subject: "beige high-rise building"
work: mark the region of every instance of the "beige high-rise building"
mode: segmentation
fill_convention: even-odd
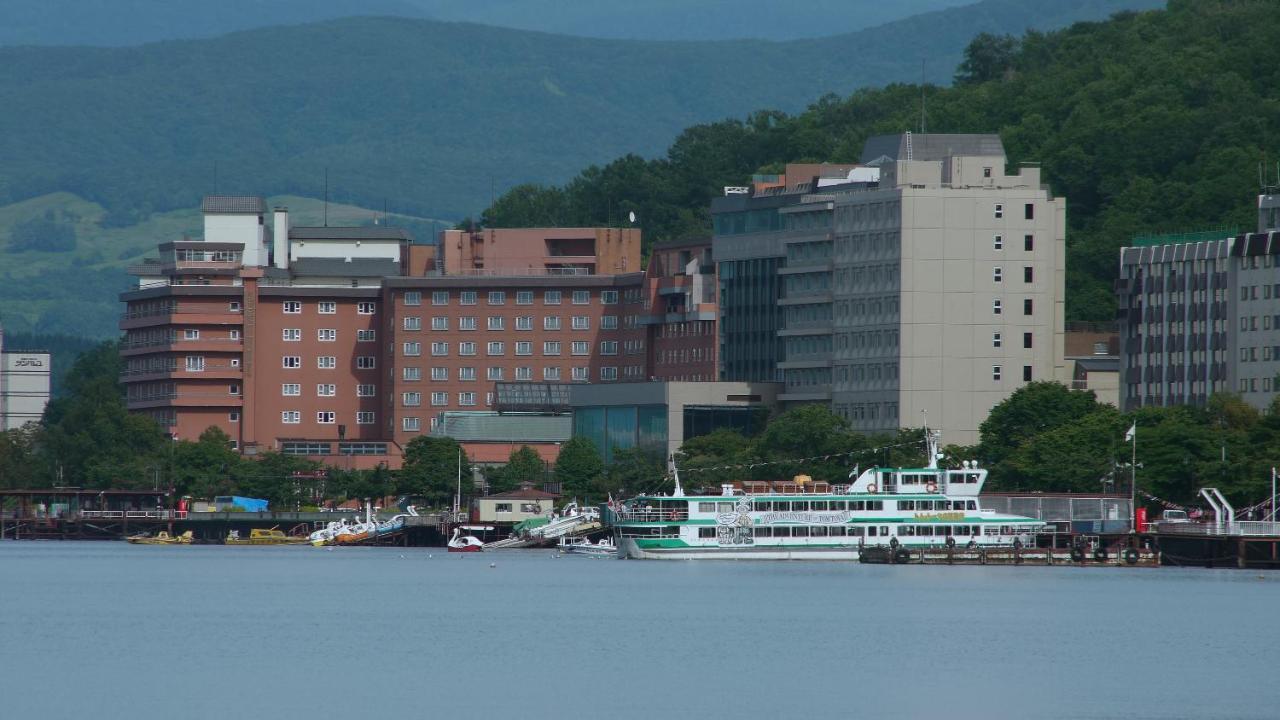
[[[780,334],[786,342],[784,403],[827,402],[859,432],[872,433],[927,425],[942,431],[945,443],[973,444],[990,409],[1024,384],[1038,380],[1070,380],[1064,358],[1065,202],[1042,185],[1039,167],[1023,166],[1010,175],[1001,141],[997,135],[902,135],[869,138],[863,151],[863,164],[880,172],[875,184],[821,187],[785,213],[798,231],[788,241],[782,304],[788,313]]]

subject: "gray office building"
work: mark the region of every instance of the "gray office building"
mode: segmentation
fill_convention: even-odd
[[[1280,390],[1280,277],[1277,273],[1280,238],[1276,235],[1280,196],[1260,196],[1258,232],[1240,234],[1226,230],[1135,238],[1132,246],[1122,248],[1116,286],[1121,336],[1121,406],[1125,411],[1145,406],[1204,405],[1215,392],[1235,392],[1256,408],[1267,408]]]

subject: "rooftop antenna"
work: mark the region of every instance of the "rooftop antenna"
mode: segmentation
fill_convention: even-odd
[[[217,196],[218,188],[218,167],[216,159],[213,166],[213,195]]]
[[[329,193],[328,190],[328,169],[326,165],[324,173],[324,190],[323,213],[323,225],[327,228],[327,210]]]
[[[922,57],[921,66],[921,79],[920,134],[926,134],[926,83],[925,79],[926,75],[926,61]]]

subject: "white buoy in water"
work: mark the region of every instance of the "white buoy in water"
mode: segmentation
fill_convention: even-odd
[[[496,563],[490,563],[489,567],[492,568],[496,568]]]

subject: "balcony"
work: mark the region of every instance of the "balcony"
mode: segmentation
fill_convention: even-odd
[[[133,356],[157,352],[239,352],[243,343],[242,338],[203,338],[191,340],[170,337],[170,338],[131,340],[122,341],[120,347],[122,356]]]
[[[119,326],[121,330],[177,324],[188,325],[241,325],[243,321],[242,313],[225,308],[220,309],[201,305],[178,304],[167,308],[131,311],[124,313],[120,316]]]
[[[177,379],[237,379],[242,377],[241,367],[227,362],[206,362],[202,369],[191,369],[184,365],[172,364],[165,366],[128,369],[120,373],[119,378],[122,383],[140,382],[150,380]]]
[[[232,395],[225,390],[221,392],[213,391],[190,391],[186,390],[141,394],[127,398],[127,407],[131,410],[164,407],[243,407],[243,399],[241,395]]]

